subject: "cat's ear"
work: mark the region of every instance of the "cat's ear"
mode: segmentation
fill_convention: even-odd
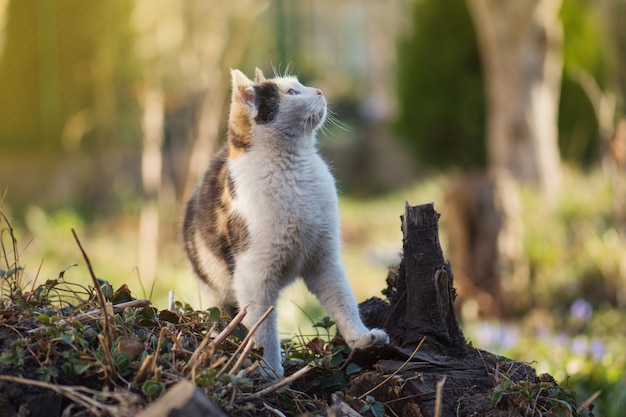
[[[266,79],[261,69],[257,67],[255,70],[255,82],[257,83],[261,83],[265,81],[266,81]]]
[[[231,69],[232,91],[232,100],[236,101],[254,108],[256,105],[256,93],[254,89],[253,82],[247,78],[244,73],[237,69]]]

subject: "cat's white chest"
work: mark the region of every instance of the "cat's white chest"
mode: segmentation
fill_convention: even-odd
[[[287,250],[311,252],[321,237],[337,227],[337,199],[334,181],[327,167],[314,149],[299,154],[273,155],[251,152],[231,161],[229,167],[235,185],[236,195],[233,201],[233,209],[239,213],[246,219],[253,241],[260,245],[268,245],[267,250]]]

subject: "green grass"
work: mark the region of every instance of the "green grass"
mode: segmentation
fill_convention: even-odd
[[[524,250],[531,272],[529,286],[523,290],[529,293],[534,304],[516,322],[504,323],[470,321],[464,325],[465,335],[478,347],[519,360],[532,362],[538,373],[547,372],[554,376],[561,385],[569,387],[578,393],[582,401],[600,391],[600,395],[594,402],[597,416],[621,416],[626,408],[626,354],[623,348],[626,344],[626,237],[619,234],[612,222],[613,197],[608,183],[600,171],[585,173],[569,170],[565,172],[563,186],[552,207],[546,207],[537,194],[526,189],[521,194],[524,229]]]
[[[464,334],[478,347],[521,360],[532,361],[539,372],[549,372],[561,383],[588,397],[602,389],[602,393],[595,402],[597,416],[618,416],[626,406],[626,314],[626,241],[612,226],[612,197],[610,187],[600,171],[583,173],[567,169],[564,178],[563,192],[555,199],[554,207],[546,208],[534,191],[524,190],[521,195],[524,231],[523,245],[531,273],[527,291],[534,302],[516,322],[500,323],[464,320]],[[84,262],[70,232],[71,227],[76,230],[91,258],[96,274],[116,287],[127,283],[135,292],[145,287],[145,294],[133,294],[139,298],[149,297],[159,309],[166,307],[168,290],[175,290],[176,298],[197,308],[207,308],[199,298],[197,286],[172,226],[167,241],[162,243],[156,282],[140,282],[137,266],[137,219],[128,217],[104,219],[88,224],[71,209],[48,213],[37,207],[31,207],[22,213],[9,213],[18,237],[25,282],[43,282],[73,264],[79,265],[66,271],[65,279],[83,285],[90,283]],[[400,215],[404,211],[404,200],[417,204],[433,201],[445,220],[444,195],[445,177],[435,177],[409,188],[363,201],[342,195],[340,206],[344,244],[343,255],[350,282],[359,301],[378,295],[384,287],[388,264],[396,262],[401,248]],[[325,314],[301,283],[296,283],[283,293],[278,307],[281,332],[287,340],[297,334],[317,334],[313,324]],[[445,230],[441,232],[445,255]]]

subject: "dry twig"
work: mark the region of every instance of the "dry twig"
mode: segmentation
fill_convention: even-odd
[[[250,330],[239,346],[233,354],[226,364],[218,373],[216,377],[218,377],[222,375],[237,356],[244,346],[245,347],[244,351],[247,352],[252,348],[248,348],[248,345],[252,346],[251,339],[254,334],[260,325],[269,315],[274,309],[272,305]],[[241,355],[241,362],[245,355]],[[233,370],[233,373],[236,373],[236,370]],[[240,361],[236,362],[239,363]]]
[[[297,380],[302,377],[314,367],[310,365],[305,366],[293,374],[288,377],[281,379],[277,381],[273,384],[261,390],[251,394],[245,395],[239,398],[238,402],[249,401],[257,399],[276,391],[282,387],[287,385]]]
[[[81,252],[86,263],[96,291],[101,308],[104,313],[103,318],[104,327],[103,332],[104,342],[107,346],[107,348],[111,348],[111,338],[110,331],[111,331],[109,319],[109,310],[107,307],[107,302],[103,294],[89,258],[86,253],[74,229],[72,227],[71,231]],[[115,375],[115,368],[113,362],[108,364],[111,368],[111,373]]]

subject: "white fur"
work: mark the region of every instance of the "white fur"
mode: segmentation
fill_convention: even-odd
[[[297,277],[303,278],[309,290],[315,294],[324,308],[335,322],[350,346],[359,348],[388,341],[386,333],[379,329],[368,330],[361,321],[357,304],[349,286],[340,256],[340,240],[338,202],[334,179],[316,148],[315,132],[321,125],[326,114],[326,101],[319,90],[303,86],[293,77],[273,79],[281,89],[281,107],[275,121],[264,125],[253,125],[253,144],[246,152],[228,161],[228,168],[236,186],[236,196],[232,203],[233,211],[240,213],[246,221],[250,238],[249,248],[236,255],[233,285],[239,306],[249,308],[243,323],[249,328],[254,325],[270,306],[275,306],[280,291]],[[283,375],[275,311],[256,331],[256,342],[264,348],[264,360],[279,375]],[[305,120],[302,134],[295,138],[283,134],[293,127],[294,120],[302,110],[322,115],[313,126],[308,126]],[[296,89],[299,95],[284,94],[291,88]],[[257,109],[250,105],[250,117],[254,118]]]

